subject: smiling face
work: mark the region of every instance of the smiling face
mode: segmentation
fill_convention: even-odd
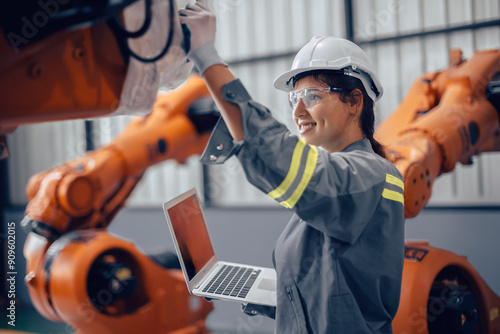
[[[293,117],[302,138],[308,143],[312,145],[319,146],[331,153],[341,151],[350,144],[364,138],[359,125],[359,118],[362,107],[362,97],[353,102],[342,102],[338,93],[324,91],[328,86],[321,82],[316,80],[313,76],[307,76],[299,79],[295,84],[294,91],[300,91],[307,88],[320,90],[313,97],[316,101],[312,107],[306,107],[300,98],[293,113]]]

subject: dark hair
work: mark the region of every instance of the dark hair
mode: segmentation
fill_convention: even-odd
[[[330,87],[336,87],[343,88],[343,91],[339,92],[340,100],[344,103],[355,101],[356,95],[353,90],[358,89],[362,92],[363,98],[363,104],[361,114],[359,120],[359,125],[363,134],[370,142],[374,152],[384,158],[386,158],[384,146],[374,138],[375,123],[374,102],[368,95],[361,81],[357,78],[343,74],[343,71],[328,71],[321,70],[302,73],[293,78],[293,87],[300,78],[307,76],[313,76],[314,79]]]

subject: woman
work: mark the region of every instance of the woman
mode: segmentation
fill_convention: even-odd
[[[373,104],[382,94],[382,88],[375,76],[363,51],[351,42],[333,37],[315,38],[299,51],[290,70],[276,79],[274,87],[287,91],[301,138],[291,135],[287,128],[272,117],[269,111],[251,99],[239,81],[235,79],[214,48],[215,18],[202,3],[198,2],[180,11],[181,23],[191,36],[189,57],[197,66],[221,112],[223,119],[216,127],[202,159],[206,163],[222,163],[233,154],[238,157],[249,181],[268,195],[293,211],[294,215],[277,241],[273,257],[278,279],[277,288],[276,329],[277,333],[392,333],[391,323],[399,305],[404,243],[403,182],[400,172],[384,157],[383,148],[373,137],[374,119]]]

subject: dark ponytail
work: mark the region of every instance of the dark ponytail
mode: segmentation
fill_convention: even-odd
[[[364,86],[360,83],[362,88],[363,96],[363,105],[361,114],[359,120],[359,124],[363,134],[370,141],[373,151],[379,155],[384,158],[387,158],[385,152],[384,146],[375,139],[374,136],[375,115],[374,110],[374,104],[373,100],[369,97],[364,89]],[[345,97],[342,97],[342,103],[347,101]],[[359,81],[358,79],[355,80]]]
[[[384,158],[386,158],[384,146],[374,138],[375,123],[374,102],[368,95],[361,81],[354,77],[342,74],[344,72],[334,71],[329,71],[327,72],[323,71],[315,71],[307,72],[298,77],[294,78],[294,83],[301,77],[312,75],[314,79],[325,84],[330,87],[339,87],[345,90],[339,93],[340,99],[344,104],[354,100],[356,96],[353,90],[357,89],[362,92],[363,98],[363,104],[361,114],[359,120],[359,125],[363,134],[370,142],[375,153]]]

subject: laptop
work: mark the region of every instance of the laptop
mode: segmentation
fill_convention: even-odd
[[[163,204],[164,211],[172,236],[189,292],[194,295],[203,297],[208,300],[216,299],[270,306],[276,306],[276,274],[275,269],[221,261],[217,259],[209,233],[199,197],[195,187]]]

